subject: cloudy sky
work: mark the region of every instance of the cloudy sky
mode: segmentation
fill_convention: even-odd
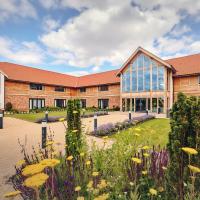
[[[0,0],[0,61],[7,61],[70,74],[81,75],[119,68],[132,52],[139,46],[151,51],[155,54],[164,58],[176,57],[200,52],[200,0],[137,0],[6,0]]]

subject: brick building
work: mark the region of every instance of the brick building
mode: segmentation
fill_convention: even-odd
[[[11,102],[14,109],[25,111],[35,108],[50,107],[65,107],[69,98],[80,98],[83,107],[92,107],[107,108],[120,107],[121,110],[127,111],[142,112],[147,109],[153,112],[160,112],[165,113],[172,105],[177,95],[180,91],[188,95],[200,96],[200,54],[192,55],[166,60],[160,58],[140,47],[127,59],[127,60],[120,69],[78,77],[68,75],[39,69],[5,62],[0,62],[0,108],[4,110],[6,103]]]

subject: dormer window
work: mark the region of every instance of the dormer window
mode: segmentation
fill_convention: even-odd
[[[33,90],[43,90],[44,86],[41,84],[30,83],[30,89]]]
[[[108,85],[102,85],[100,86],[99,87],[99,91],[108,91]]]
[[[65,87],[60,86],[56,86],[55,89],[56,92],[65,92]]]

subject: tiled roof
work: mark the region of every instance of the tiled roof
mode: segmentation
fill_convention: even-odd
[[[10,80],[26,82],[40,83],[50,85],[54,85],[70,87],[78,87],[91,86],[103,84],[108,84],[119,83],[120,79],[116,75],[117,70],[114,70],[100,73],[77,77],[65,74],[34,68],[11,63],[4,62],[0,62],[0,70],[7,75],[8,79]]]
[[[94,85],[109,84],[118,83],[120,82],[120,78],[117,75],[118,70],[114,70],[110,71],[104,72],[93,74],[82,76],[78,78],[78,84],[77,82],[78,87],[82,87],[87,86]]]
[[[180,76],[196,74],[200,74],[200,54],[193,54],[195,55],[183,56],[185,57],[174,58],[166,60],[166,62],[167,62],[175,68],[176,72],[175,71],[175,76]]]

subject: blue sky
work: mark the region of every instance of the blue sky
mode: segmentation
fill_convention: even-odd
[[[1,14],[0,21],[0,61],[6,61],[69,74],[81,75],[119,68],[136,48],[140,46],[163,58],[177,57],[196,53],[200,53],[200,17],[198,14],[200,11],[200,1],[193,1],[192,5],[190,0],[151,0],[106,0],[104,1],[94,0],[7,0],[9,1],[0,0],[0,10]]]

